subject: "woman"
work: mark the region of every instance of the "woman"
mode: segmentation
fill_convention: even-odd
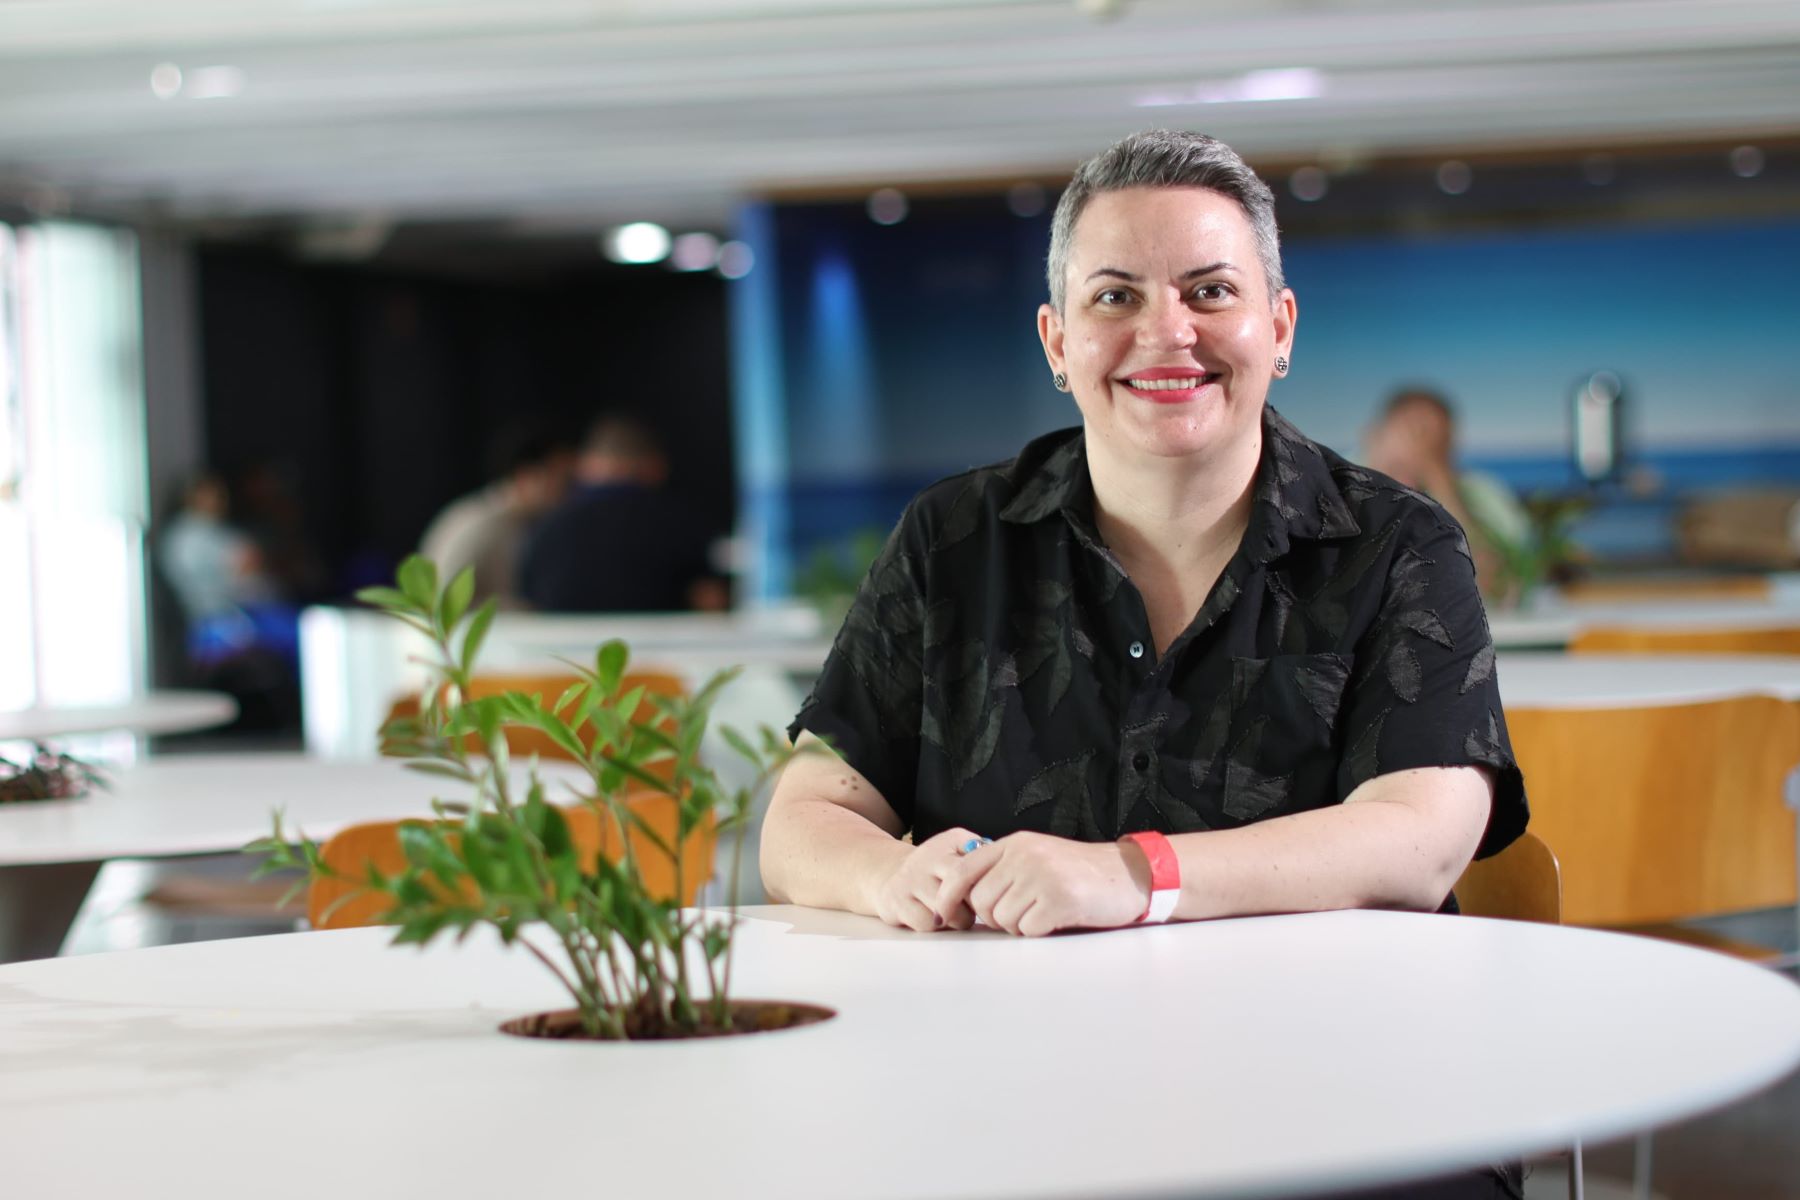
[[[1015,460],[938,482],[913,501],[867,579],[792,733],[836,751],[797,757],[779,781],[763,832],[762,869],[769,893],[794,903],[849,909],[922,932],[983,925],[1025,936],[1157,920],[1356,907],[1438,909],[1472,855],[1496,852],[1525,828],[1525,796],[1502,720],[1490,639],[1463,533],[1438,505],[1307,440],[1265,404],[1270,384],[1288,371],[1298,310],[1283,283],[1271,192],[1227,145],[1199,135],[1158,131],[1129,137],[1082,166],[1057,207],[1038,327],[1054,386],[1072,394],[1083,425],[1033,441]]]

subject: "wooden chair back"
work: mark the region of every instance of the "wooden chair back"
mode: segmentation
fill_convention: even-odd
[[[1561,873],[1557,857],[1542,839],[1528,831],[1498,854],[1471,863],[1453,889],[1461,911],[1467,915],[1556,924],[1561,922]]]
[[[1571,653],[1660,654],[1773,654],[1800,655],[1800,626],[1734,629],[1653,629],[1626,625],[1617,627],[1598,627],[1582,631],[1571,642],[1568,648]]]
[[[1783,802],[1784,779],[1800,758],[1800,704],[1756,696],[1680,705],[1599,709],[1506,709],[1513,747],[1527,780],[1534,832],[1556,848],[1563,872],[1562,917],[1566,923],[1622,926],[1674,921],[1695,916],[1796,902],[1795,815]]]
[[[1766,576],[1754,574],[1722,575],[1648,580],[1618,579],[1577,580],[1560,585],[1559,590],[1564,600],[1576,603],[1656,603],[1687,600],[1767,600],[1774,590]]]
[[[320,849],[323,860],[347,879],[320,878],[310,885],[307,897],[307,917],[315,930],[375,925],[390,904],[386,896],[361,890],[359,883],[371,864],[386,875],[396,874],[407,866],[399,838],[400,821],[377,821],[350,826],[328,839]],[[648,890],[655,897],[677,899],[682,905],[694,905],[701,887],[712,877],[717,831],[710,816],[679,849],[679,866],[636,826],[626,831]],[[624,851],[618,820],[583,803],[562,808],[584,869],[591,869],[601,854],[616,862]],[[677,846],[678,811],[674,798],[648,790],[628,796],[625,802],[667,845]]]

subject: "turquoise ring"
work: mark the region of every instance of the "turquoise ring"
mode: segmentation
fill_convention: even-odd
[[[971,853],[983,846],[991,844],[993,839],[979,836],[969,839],[960,845],[959,854],[966,855]]]

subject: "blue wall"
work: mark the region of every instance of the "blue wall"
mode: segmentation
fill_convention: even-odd
[[[1301,313],[1292,375],[1273,389],[1272,401],[1307,433],[1355,457],[1361,431],[1389,391],[1411,382],[1441,389],[1458,403],[1466,458],[1525,490],[1571,484],[1566,448],[1568,395],[1579,378],[1606,368],[1626,380],[1632,452],[1673,492],[1740,483],[1800,483],[1800,386],[1787,350],[1800,317],[1793,267],[1800,262],[1800,221],[1291,239],[1284,258]],[[1011,456],[1030,437],[1078,420],[1071,400],[1051,389],[1035,330],[1049,217],[1016,218],[998,198],[917,203],[906,222],[887,228],[870,223],[860,205],[755,206],[744,213],[743,230],[758,252],[758,270],[735,290],[738,335],[762,338],[758,346],[737,346],[743,512],[782,514],[763,531],[764,595],[785,593],[788,564],[815,546],[869,525],[888,526],[912,493],[935,477]],[[1667,504],[1650,507],[1649,525],[1665,521]]]

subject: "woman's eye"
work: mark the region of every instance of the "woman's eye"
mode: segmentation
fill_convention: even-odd
[[[1229,285],[1221,283],[1207,283],[1197,286],[1193,294],[1195,299],[1210,302],[1222,301],[1230,297],[1231,291]]]
[[[1118,288],[1107,288],[1096,295],[1096,303],[1103,306],[1114,306],[1129,303],[1131,297],[1128,289]]]

